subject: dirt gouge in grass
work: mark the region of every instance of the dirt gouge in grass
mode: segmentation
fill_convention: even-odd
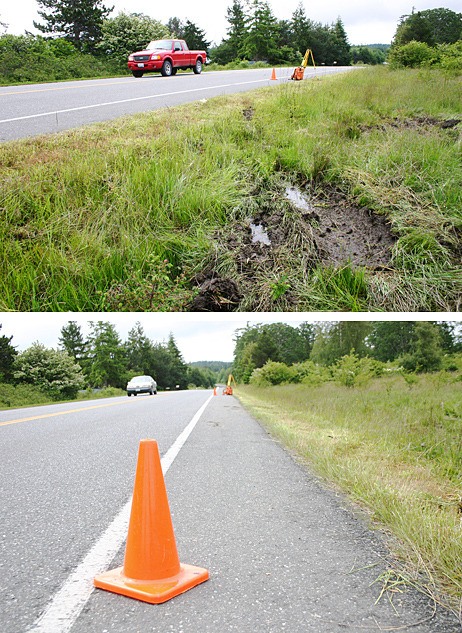
[[[208,570],[190,565],[180,563],[178,555],[157,442],[147,439],[140,442],[132,505],[123,567],[100,574],[94,580],[94,585],[99,588],[150,603],[162,603],[209,579]]]

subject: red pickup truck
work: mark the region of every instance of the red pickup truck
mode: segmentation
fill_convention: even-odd
[[[128,67],[131,71],[134,77],[141,78],[144,73],[153,72],[160,72],[164,76],[168,76],[175,75],[178,69],[184,70],[192,68],[195,74],[200,74],[207,58],[205,51],[190,51],[185,41],[176,39],[155,40],[148,44],[145,50],[130,54],[128,58]]]

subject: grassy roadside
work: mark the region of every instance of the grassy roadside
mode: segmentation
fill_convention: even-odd
[[[442,371],[438,374],[417,377],[416,382],[408,383],[400,376],[375,379],[366,386],[350,389],[329,382],[317,387],[305,385],[292,385],[264,388],[240,386],[235,393],[245,407],[284,445],[294,452],[320,476],[338,487],[367,510],[373,523],[391,532],[394,536],[395,553],[403,563],[406,574],[396,574],[396,578],[411,578],[437,599],[459,613],[462,602],[462,570],[460,565],[462,548],[462,428],[461,383]]]
[[[40,406],[67,402],[71,403],[87,400],[102,399],[126,395],[126,391],[124,390],[111,387],[95,391],[91,389],[79,392],[78,398],[70,400],[53,400],[50,396],[39,389],[31,385],[15,385],[4,383],[0,383],[0,410],[6,410],[20,408]]]
[[[203,281],[217,276],[230,282],[236,294],[210,309],[271,310],[459,310],[462,288],[460,253],[462,218],[460,123],[446,129],[441,122],[461,119],[461,79],[434,72],[390,72],[383,67],[294,84],[290,82],[251,93],[213,99],[166,111],[157,111],[55,135],[0,145],[0,310],[87,310],[188,310]],[[317,236],[322,210],[329,204],[346,217],[359,210],[374,218],[382,218],[393,239],[389,263],[352,265],[354,245],[344,262],[324,260]],[[314,213],[303,215],[285,196],[287,186],[296,186],[313,199]],[[249,222],[259,215],[273,242],[270,248],[251,243]],[[363,239],[360,227],[357,231],[357,243]]]

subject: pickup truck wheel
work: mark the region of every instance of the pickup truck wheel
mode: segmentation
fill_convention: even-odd
[[[196,74],[200,74],[202,71],[202,62],[199,60],[197,60],[195,65],[193,68],[193,72]]]
[[[168,60],[166,60],[163,64],[161,71],[162,76],[171,76],[173,73],[173,68],[172,63]]]
[[[141,78],[143,75],[143,71],[135,70],[131,72],[135,78]]]

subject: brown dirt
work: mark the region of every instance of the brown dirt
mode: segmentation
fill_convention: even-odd
[[[217,312],[234,311],[237,309],[241,297],[238,290],[237,285],[233,280],[217,277],[205,280],[201,285],[199,293],[192,302],[190,307],[190,311],[204,312],[209,311]]]
[[[335,267],[340,267],[349,263],[354,267],[367,267],[373,269],[381,269],[388,266],[391,258],[391,251],[395,240],[384,217],[373,213],[367,209],[357,206],[340,193],[333,190],[312,202],[313,233],[319,258],[322,263]]]
[[[233,279],[225,278],[218,273],[213,263],[195,279],[200,291],[189,308],[193,311],[233,311],[237,309],[243,297],[258,281],[276,279],[295,266],[310,270],[320,265],[338,268],[347,265],[354,267],[365,267],[373,271],[390,267],[391,251],[395,240],[385,219],[356,204],[339,191],[334,189],[313,192],[306,188],[289,185],[279,191],[262,194],[258,191],[249,207],[253,216],[234,223],[215,237],[222,255],[233,262],[236,274]]]

